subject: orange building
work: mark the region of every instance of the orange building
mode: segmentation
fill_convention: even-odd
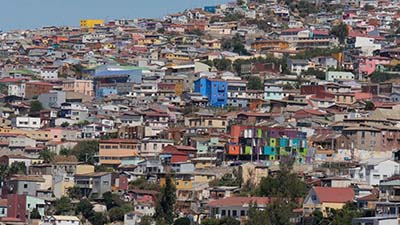
[[[99,143],[99,163],[102,165],[108,165],[117,166],[121,164],[121,160],[124,158],[128,159],[128,158],[137,156],[139,155],[140,145],[139,141],[130,139],[110,139],[108,140],[101,140]]]
[[[289,46],[288,42],[280,40],[262,40],[258,41],[255,41],[255,42],[251,44],[251,48],[257,50],[257,51],[270,49],[277,50],[284,50],[288,48]]]
[[[93,81],[91,80],[65,80],[63,83],[63,91],[69,91],[86,95],[90,96],[94,96],[94,92]]]

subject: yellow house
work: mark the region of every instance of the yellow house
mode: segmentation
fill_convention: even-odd
[[[192,174],[185,174],[181,173],[179,174],[175,174],[174,177],[172,177],[174,184],[177,190],[179,190],[192,189],[193,185],[194,177]],[[166,181],[165,177],[161,177],[159,181],[159,183],[161,187],[165,186],[166,182]]]
[[[355,195],[353,188],[346,188],[324,187],[313,187],[309,192],[303,204],[303,212],[305,216],[311,215],[313,211],[317,210],[322,212],[323,216],[326,217],[331,209],[341,209],[345,204],[349,202],[353,202]]]
[[[181,60],[185,61],[190,60],[190,58],[188,54],[186,53],[176,53],[170,52],[165,54],[165,58],[169,60]]]
[[[194,176],[194,182],[199,183],[208,183],[216,179],[216,174],[204,173],[195,173]]]
[[[80,27],[83,28],[93,28],[97,26],[103,26],[104,24],[104,20],[98,19],[87,19],[83,20],[80,20]]]

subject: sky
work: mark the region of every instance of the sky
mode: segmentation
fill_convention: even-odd
[[[230,0],[0,0],[0,30],[6,31],[17,29],[29,29],[38,28],[44,26],[54,25],[59,26],[79,26],[79,19],[101,19],[108,20],[117,19],[148,18],[162,18],[165,14],[177,12],[189,8],[201,7],[207,5],[214,5],[220,3],[228,2]]]

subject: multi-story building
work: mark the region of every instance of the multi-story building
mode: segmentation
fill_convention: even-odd
[[[273,160],[278,160],[282,157],[289,156],[295,158],[298,163],[305,163],[309,157],[307,153],[307,141],[306,133],[298,131],[297,129],[289,128],[282,128],[278,127],[274,128],[270,128],[265,126],[257,126],[233,125],[231,128],[231,135],[232,139],[228,145],[227,157],[236,159],[249,160],[253,159],[254,160],[261,159],[275,161]]]
[[[94,92],[93,81],[91,80],[83,80],[73,79],[71,80],[67,80],[63,81],[63,91],[69,91],[77,93],[79,93],[90,96],[94,96]]]
[[[26,83],[25,84],[25,97],[29,99],[31,99],[35,97],[37,97],[41,94],[45,93],[49,93],[53,88],[53,84],[45,82],[28,82]]]
[[[82,194],[87,197],[93,197],[95,196],[101,198],[104,193],[107,192],[111,191],[111,183],[112,179],[111,177],[111,173],[107,172],[95,172],[91,173],[81,174],[76,174],[74,177],[75,186],[76,186],[80,189]]]
[[[137,140],[121,139],[111,139],[109,140],[103,140],[99,142],[99,163],[102,165],[117,166],[121,164],[121,159],[124,158],[134,157],[138,155],[140,150],[140,144]]]
[[[206,78],[207,77],[202,77],[194,82],[195,87],[195,91],[208,98],[208,102],[210,106],[217,107],[225,107],[227,104],[227,88],[228,84],[225,80]]]

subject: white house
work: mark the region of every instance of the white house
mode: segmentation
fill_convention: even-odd
[[[68,216],[54,215],[52,216],[48,216],[44,217],[42,225],[81,225],[80,220],[78,217],[74,216]]]
[[[392,160],[388,159],[384,159],[374,158],[375,159],[370,159],[361,163],[360,169],[353,169],[349,171],[350,177],[351,178],[356,180],[365,181],[370,185],[379,185],[380,181],[387,178],[400,173],[400,164]]]
[[[328,81],[343,80],[353,80],[355,79],[355,75],[354,74],[350,72],[338,71],[327,71],[326,74],[326,78],[324,78]]]
[[[40,129],[41,127],[41,119],[36,117],[16,117],[16,124],[15,124],[17,128],[21,128],[36,129]]]
[[[24,98],[25,96],[25,83],[21,82],[22,83],[17,83],[9,84],[8,87],[8,93],[6,93],[10,96],[16,96]]]
[[[44,68],[40,70],[40,75],[41,79],[46,80],[57,80],[58,78],[58,69],[52,68]]]
[[[295,59],[288,59],[287,65],[288,63],[288,69],[289,69],[291,73],[296,73],[294,74],[299,75],[303,72],[307,71],[309,68],[309,62],[307,60]]]

